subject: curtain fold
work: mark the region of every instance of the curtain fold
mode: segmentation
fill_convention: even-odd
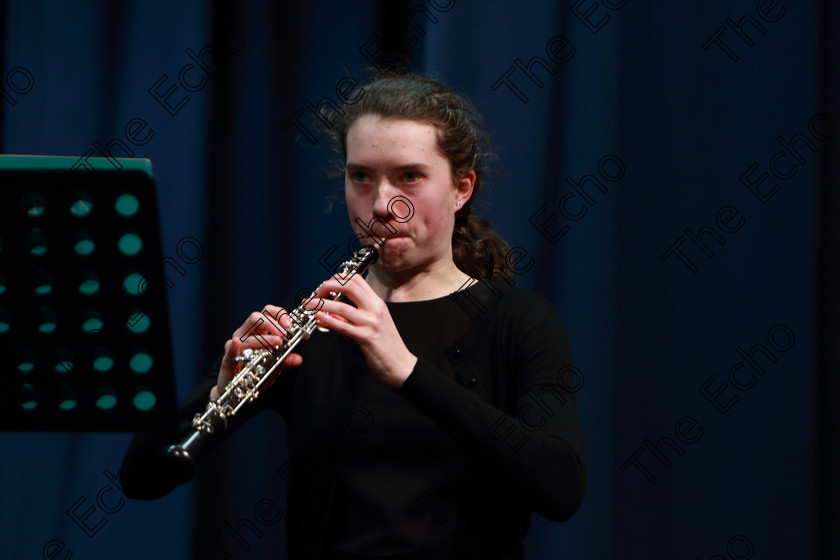
[[[836,530],[840,520],[840,480],[837,475],[840,470],[840,382],[836,373],[840,367],[840,353],[837,342],[840,338],[840,302],[836,289],[840,281],[840,229],[836,218],[840,209],[840,200],[836,187],[840,182],[840,158],[835,144],[834,149],[826,149],[820,154],[819,183],[820,200],[818,217],[819,231],[817,288],[819,296],[817,315],[819,352],[817,376],[818,392],[814,400],[818,412],[816,432],[817,446],[816,452],[817,468],[813,489],[818,505],[815,530],[823,557],[836,557],[840,555],[840,537]],[[840,62],[840,42],[836,37],[836,30],[840,22],[840,12],[836,4],[826,0],[820,3],[820,104],[822,114],[836,118],[840,113],[840,84],[835,69]]]

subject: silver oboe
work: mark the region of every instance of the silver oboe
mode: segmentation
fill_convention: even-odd
[[[167,447],[158,454],[158,467],[161,475],[172,483],[183,483],[189,481],[194,475],[197,461],[206,454],[214,442],[218,442],[228,425],[228,420],[236,414],[245,406],[259,397],[261,389],[269,387],[272,381],[280,372],[279,366],[301,341],[308,339],[317,327],[314,310],[305,308],[305,302],[288,313],[292,323],[284,334],[285,340],[272,350],[262,349],[255,350],[247,349],[233,360],[241,363],[241,368],[227,385],[224,392],[217,400],[208,402],[205,412],[195,415],[186,434],[179,443]],[[374,245],[363,246],[348,260],[341,264],[337,271],[341,278],[349,279],[353,275],[362,273],[378,258],[378,250]],[[339,301],[344,298],[341,293],[330,292],[328,299]]]

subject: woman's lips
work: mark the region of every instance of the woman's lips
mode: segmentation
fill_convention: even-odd
[[[382,240],[383,242],[385,241],[389,241],[395,239],[405,238],[407,236],[401,235],[396,235],[394,236],[366,236],[366,239],[373,241],[377,241]]]

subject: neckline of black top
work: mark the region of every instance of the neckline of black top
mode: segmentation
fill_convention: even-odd
[[[434,304],[444,302],[448,300],[452,302],[459,293],[470,291],[475,291],[481,282],[472,278],[470,284],[464,288],[463,284],[461,288],[446,295],[435,298],[422,300],[402,301],[398,302],[388,301],[385,302],[388,307],[409,307],[413,306]]]

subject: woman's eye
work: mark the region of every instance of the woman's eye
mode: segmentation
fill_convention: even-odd
[[[414,173],[406,173],[404,176],[405,181],[411,183],[419,181],[422,177],[418,174]]]
[[[365,182],[369,179],[368,178],[367,174],[360,172],[356,172],[351,175],[352,180],[356,182]]]

